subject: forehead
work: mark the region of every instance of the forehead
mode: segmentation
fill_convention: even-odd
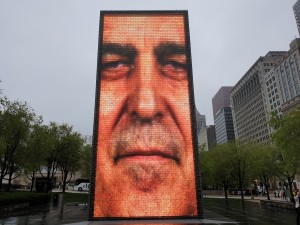
[[[145,41],[150,42],[172,42],[182,44],[185,42],[184,21],[184,15],[123,15],[113,14],[115,15],[105,15],[103,23],[103,43],[144,43]]]

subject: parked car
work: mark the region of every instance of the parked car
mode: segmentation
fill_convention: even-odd
[[[88,183],[81,183],[79,184],[74,186],[73,189],[75,191],[89,191],[89,188],[90,184]]]

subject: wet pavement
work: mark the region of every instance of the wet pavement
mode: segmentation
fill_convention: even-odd
[[[252,225],[291,225],[296,224],[296,213],[290,209],[279,209],[275,207],[271,207],[261,206],[258,200],[245,200],[244,205],[240,199],[230,199],[226,202],[224,198],[204,198],[203,204],[204,212],[204,220],[200,220],[162,221],[129,221],[125,222],[115,221],[106,222],[102,221],[92,222],[87,222],[88,213],[88,209],[87,205],[74,203],[53,205],[53,204],[34,206],[18,212],[18,214],[10,214],[9,217],[4,218],[0,218],[0,225],[10,225],[14,224],[19,225],[47,225],[68,224],[82,222],[77,225],[98,224],[134,224],[141,223],[166,224],[170,223],[183,224],[229,224]]]
[[[231,199],[226,202],[225,199],[211,199],[207,198],[204,202],[203,208],[223,216],[229,219],[233,219],[243,225],[291,225],[296,224],[296,214],[294,210],[266,206],[262,206],[258,200],[250,200],[244,201],[244,205],[240,199]]]
[[[79,205],[75,204],[66,204],[59,206],[51,204],[44,205],[40,205],[27,208],[28,209],[18,210],[17,212],[11,213],[9,217],[4,218],[0,218],[0,225],[50,225],[66,224],[84,221],[88,219],[88,205]]]

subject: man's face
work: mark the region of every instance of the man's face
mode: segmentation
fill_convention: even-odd
[[[99,119],[97,151],[97,167],[96,171],[94,216],[98,217],[193,216],[197,215],[194,166],[189,99],[187,62],[185,40],[184,17],[180,15],[176,16],[124,15],[105,15],[103,25],[103,39],[101,51],[101,69]]]

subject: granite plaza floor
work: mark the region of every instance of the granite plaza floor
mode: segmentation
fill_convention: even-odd
[[[76,225],[117,224],[229,224],[252,225],[291,225],[296,224],[296,215],[294,210],[283,209],[263,207],[260,205],[259,200],[246,200],[243,205],[239,199],[231,199],[226,203],[224,198],[204,198],[203,206],[204,210],[204,220],[186,220],[136,221],[95,221],[93,222],[87,221],[88,210],[88,206],[84,204],[62,204],[57,206],[52,204],[36,206],[20,212],[16,215],[12,214],[8,217],[4,218],[0,218],[0,225],[45,225],[72,224]]]

